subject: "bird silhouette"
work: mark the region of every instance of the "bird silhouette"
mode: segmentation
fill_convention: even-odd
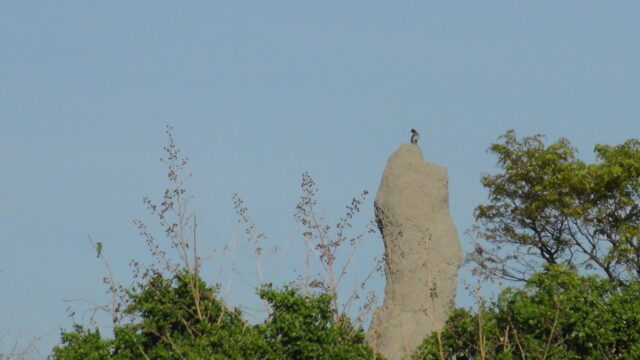
[[[413,144],[417,145],[417,143],[419,139],[420,135],[419,134],[415,129],[411,129],[411,133],[412,133],[410,142]]]

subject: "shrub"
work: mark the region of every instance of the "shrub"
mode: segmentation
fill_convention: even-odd
[[[267,321],[258,327],[267,346],[259,358],[268,359],[336,359],[372,359],[373,351],[364,341],[364,334],[362,329],[354,329],[351,324],[349,318],[344,315],[336,319],[335,315],[336,311],[332,306],[333,299],[331,295],[324,293],[314,296],[303,296],[295,289],[285,287],[283,290],[274,290],[269,286],[260,290],[260,296],[269,302],[273,310]]]
[[[617,282],[592,276],[580,276],[565,266],[550,265],[542,272],[534,275],[523,288],[508,288],[501,293],[496,302],[476,314],[463,309],[457,309],[451,315],[441,333],[434,333],[424,340],[413,359],[436,359],[447,358],[466,359],[636,359],[640,358],[640,284],[632,283],[622,286]]]
[[[354,329],[348,317],[335,317],[331,295],[325,294],[304,296],[291,287],[278,290],[266,285],[260,292],[260,296],[269,303],[272,311],[266,322],[256,325],[247,324],[239,310],[230,310],[217,297],[217,286],[207,286],[197,275],[184,271],[168,279],[158,272],[137,289],[129,292],[130,306],[124,311],[134,319],[130,324],[115,326],[113,339],[104,339],[98,330],[89,330],[77,324],[73,330],[62,332],[62,345],[54,347],[52,360],[125,360],[152,359],[157,360],[196,359],[371,359],[374,353],[365,343],[362,329]]]

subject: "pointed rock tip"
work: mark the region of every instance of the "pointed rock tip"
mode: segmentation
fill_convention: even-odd
[[[406,157],[418,157],[422,160],[424,160],[424,157],[421,148],[417,145],[416,145],[409,143],[404,143],[393,153],[391,157],[399,156]]]
[[[387,163],[423,163],[430,167],[441,168],[446,171],[446,168],[440,165],[425,160],[422,150],[419,146],[409,143],[403,143],[389,158]]]

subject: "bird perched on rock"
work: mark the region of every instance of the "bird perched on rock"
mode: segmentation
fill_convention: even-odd
[[[412,140],[410,140],[412,144],[416,144],[416,146],[420,136],[419,134],[415,129],[411,129],[411,134],[412,132],[411,139]]]

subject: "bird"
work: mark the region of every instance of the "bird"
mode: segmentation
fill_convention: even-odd
[[[419,134],[415,129],[411,129],[411,133],[412,133],[410,142],[413,144],[417,145],[417,143],[419,139],[420,135]]]
[[[98,259],[101,255],[103,244],[101,242],[97,242],[95,247],[96,247],[97,255]]]

